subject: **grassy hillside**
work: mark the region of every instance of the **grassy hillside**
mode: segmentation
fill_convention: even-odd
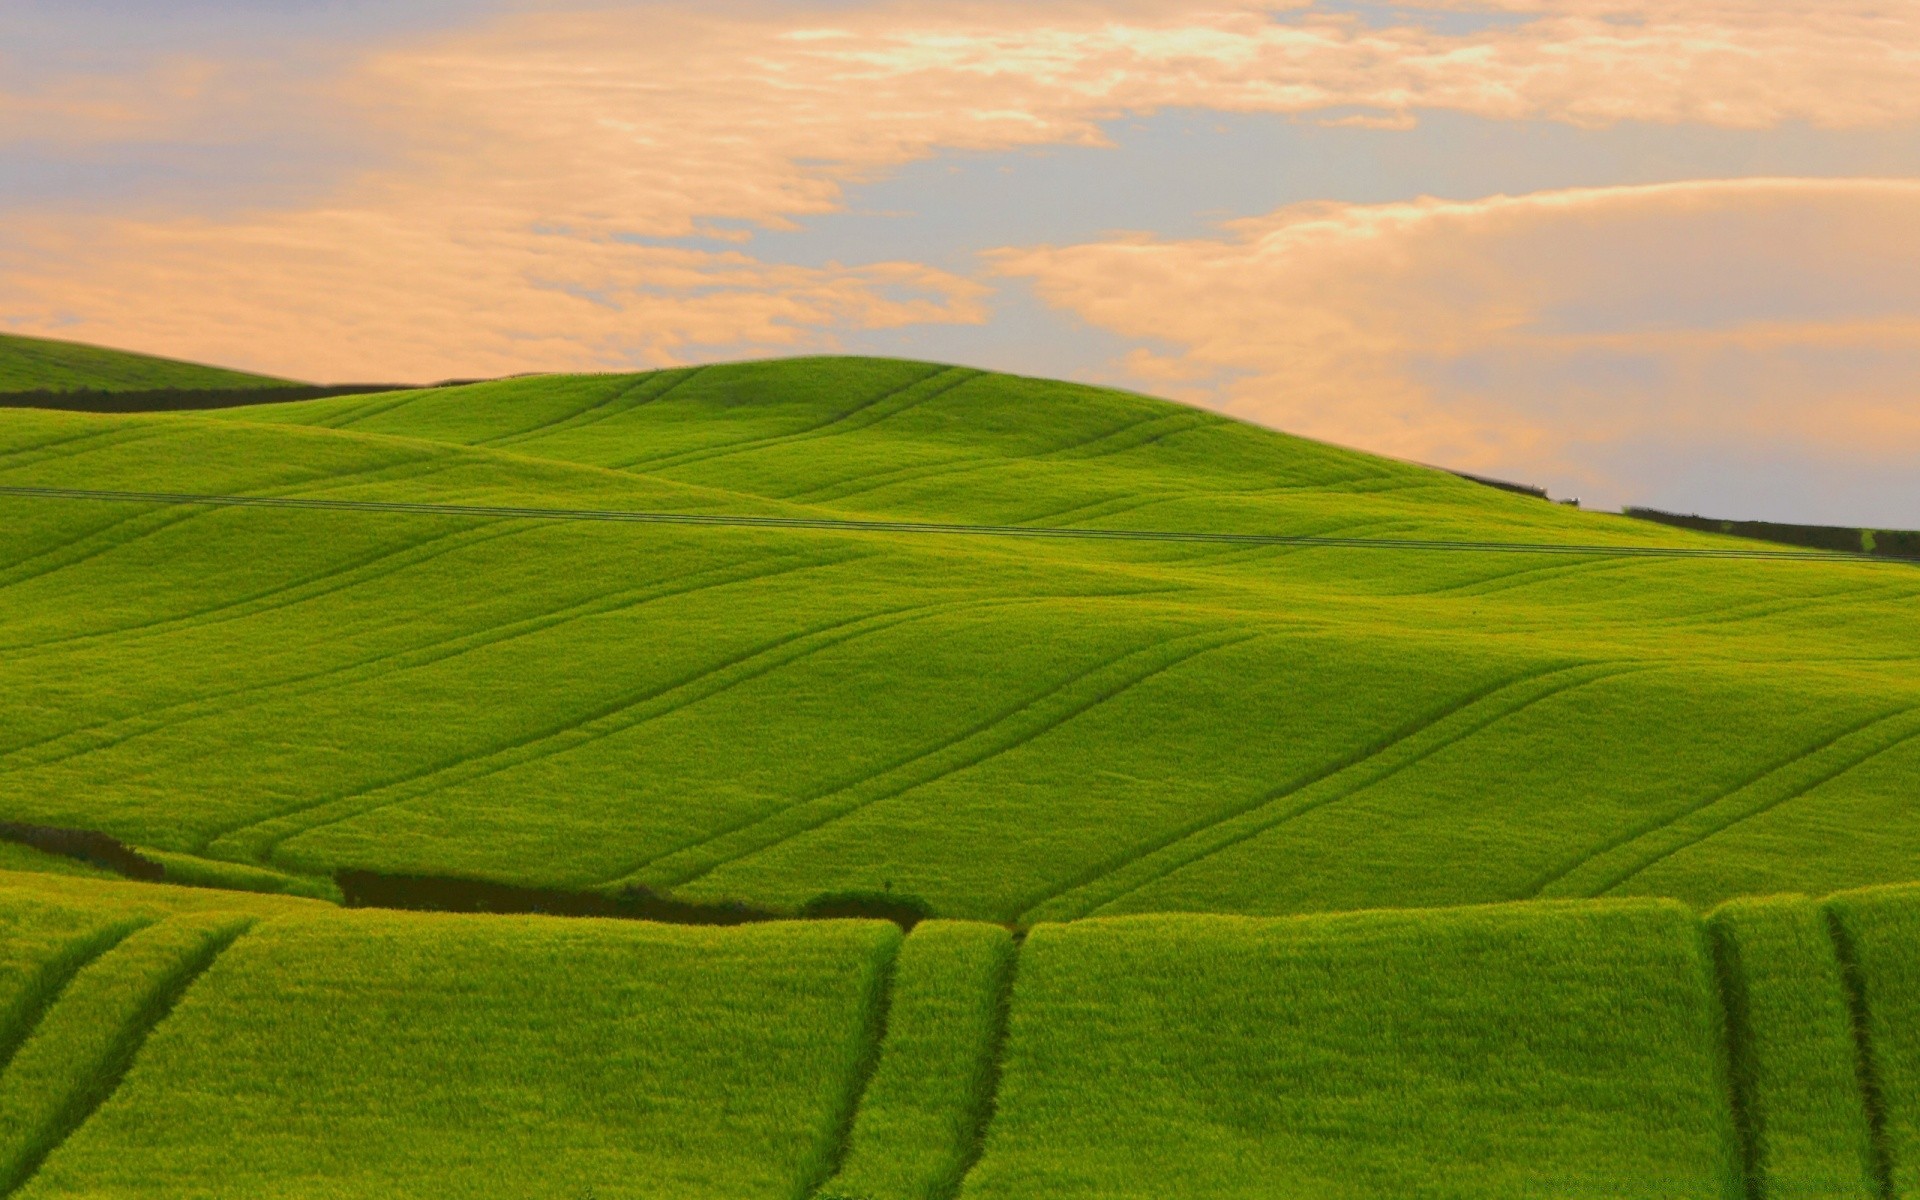
[[[1018,948],[996,927],[933,921],[907,936],[874,921],[783,922],[717,931],[599,920],[296,910],[273,914],[138,915],[104,891],[90,912],[26,894],[0,895],[0,921],[72,965],[0,1063],[0,1156],[24,1198],[439,1196],[920,1200],[1051,1200],[1079,1196],[1366,1198],[1908,1196],[1917,890],[1903,889],[1730,909],[1710,923],[1673,902],[1631,901],[1257,919],[1175,914],[1039,926]]]
[[[47,391],[60,392],[77,391],[118,392],[170,389],[247,389],[287,384],[287,380],[77,343],[0,333],[0,393]]]
[[[1920,818],[1908,799],[1920,758],[1920,635],[1909,615],[1920,580],[1904,563],[1625,557],[1607,547],[1752,548],[1747,543],[1575,511],[1130,394],[904,362],[833,359],[501,383],[190,414],[0,413],[0,485],[535,508],[1532,544],[1576,552],[1052,538],[516,517],[463,512],[223,507],[0,494],[0,817],[93,828],[175,855],[312,875],[349,867],[575,888],[647,887],[791,910],[824,893],[917,895],[943,916],[1022,921],[1179,909],[1264,914],[1600,895],[1661,895],[1706,905],[1744,893],[1832,890],[1913,877]]]

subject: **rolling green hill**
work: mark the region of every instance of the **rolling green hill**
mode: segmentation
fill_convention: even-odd
[[[1920,578],[1906,563],[1711,556],[1753,544],[1580,512],[1130,394],[890,360],[798,360],[635,375],[549,378],[188,414],[0,413],[0,511],[9,530],[0,581],[0,818],[88,828],[193,859],[313,876],[348,868],[581,889],[647,888],[790,911],[825,893],[917,896],[937,915],[1016,922],[1174,909],[1265,914],[1601,895],[1667,895],[1703,905],[1750,892],[1835,890],[1913,877],[1920,815],[1907,800],[1920,756],[1920,634],[1908,615]],[[835,525],[861,521],[1347,539],[1345,544],[1012,535]],[[20,493],[17,488],[294,497],[309,507],[259,507]],[[612,519],[637,513],[703,514],[702,525]]]
[[[0,333],[0,393],[85,391],[104,392],[156,391],[166,389],[212,390],[272,387],[291,382],[281,379],[77,343]]]
[[[0,842],[0,1198],[93,1200],[533,1196],[583,1200],[1100,1200],[1903,1199],[1920,1195],[1920,888],[1895,886],[1920,876],[1918,567],[1753,544],[1568,508],[1127,393],[903,361],[807,358],[619,376],[552,377],[185,413],[0,412],[0,820],[124,838],[176,883],[136,883]],[[336,908],[334,877],[420,898],[465,893],[479,909],[534,888],[733,926]],[[860,909],[938,920],[769,920]]]

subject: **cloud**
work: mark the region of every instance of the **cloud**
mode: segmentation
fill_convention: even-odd
[[[1042,298],[1096,326],[1142,342],[1147,354],[1122,366],[1147,383],[1175,377],[1217,381],[1190,394],[1253,420],[1328,440],[1461,467],[1553,476],[1610,503],[1641,499],[1657,480],[1627,477],[1621,448],[1658,444],[1669,459],[1689,448],[1741,446],[1759,456],[1914,466],[1920,453],[1920,181],[1759,179],[1575,190],[1462,202],[1432,200],[1369,206],[1308,203],[1228,226],[1219,237],[1171,242],[1140,235],[1072,246],[1007,249],[993,256],[1000,272],[1030,280]]]
[[[983,284],[913,262],[796,267],[754,260],[750,242],[727,250],[659,243],[716,228],[776,228],[841,207],[844,187],[946,149],[997,151],[1100,140],[1102,120],[1164,107],[1340,113],[1393,124],[1427,107],[1592,124],[1641,119],[1762,127],[1789,120],[1841,127],[1920,119],[1920,14],[1895,6],[1786,0],[1399,6],[1409,12],[1502,7],[1518,20],[1368,22],[1322,8],[1207,0],[1142,0],[1118,4],[943,1],[815,8],[787,3],[641,4],[581,11],[520,12],[384,43],[327,74],[278,85],[257,65],[175,54],[107,89],[56,77],[0,99],[0,136],[79,146],[135,136],[164,140],[271,123],[296,147],[317,126],[352,125],[378,151],[356,158],[327,186],[190,215],[149,211],[135,194],[111,212],[66,205],[14,206],[0,226],[0,318],[18,328],[116,342],[309,377],[405,377],[658,363],[698,354],[831,348],[846,331],[986,319]]]

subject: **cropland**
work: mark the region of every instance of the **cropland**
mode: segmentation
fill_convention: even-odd
[[[27,1197],[704,1197],[851,1200],[1175,1197],[1920,1197],[1920,887],[1920,564],[1764,544],[1577,509],[1131,393],[911,361],[820,358],[492,382],[185,411],[0,411],[0,824],[0,1155],[0,1194]],[[12,340],[0,343],[0,391],[73,384]],[[201,389],[96,352],[136,390]],[[101,842],[148,870],[136,883],[114,857],[44,851]]]

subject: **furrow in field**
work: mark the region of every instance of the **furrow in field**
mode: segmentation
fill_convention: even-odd
[[[964,457],[876,471],[819,484],[812,484],[798,491],[780,493],[777,498],[783,501],[813,505],[828,504],[854,496],[867,494],[892,485],[949,475],[974,473],[994,469],[1003,469],[1011,464],[984,461],[977,457]]]
[[[157,619],[85,633],[0,644],[0,649],[37,654],[54,647],[69,648],[77,644],[136,636],[148,637],[187,627],[205,628],[301,604],[385,577],[477,543],[525,532],[527,527],[498,529],[468,527],[463,529],[451,529],[398,545],[386,547],[311,575],[202,608]],[[450,539],[461,539],[453,546],[442,545]]]
[[[929,749],[914,751],[885,763],[854,779],[840,781],[800,798],[774,813],[755,815],[623,868],[602,883],[626,882],[643,871],[657,882],[683,883],[719,865],[720,846],[748,837],[800,809],[865,788],[880,788],[911,774],[914,768],[938,770],[927,765],[958,752],[956,748],[982,737],[1030,708],[1142,651],[1137,648],[1123,651],[1035,694],[1028,696],[954,734]],[[1158,642],[1151,650],[1166,645]]]
[[[874,1077],[886,1039],[902,941],[897,938],[883,944],[873,962],[861,1008],[860,1025],[863,1035],[862,1051],[852,1063],[831,1121],[829,1139],[817,1154],[803,1186],[797,1191],[793,1200],[804,1200],[815,1195],[826,1181],[837,1173],[846,1159],[859,1109]]]
[[[1762,1155],[1755,1088],[1751,1021],[1739,951],[1727,927],[1711,920],[1703,926],[1707,955],[1718,994],[1723,1036],[1723,1054],[1728,1100],[1739,1153],[1746,1200],[1763,1200]]]
[[[61,946],[35,964],[25,984],[19,988],[7,1011],[0,1013],[0,1072],[5,1070],[23,1045],[32,1035],[62,991],[77,973],[148,922],[143,918],[128,916],[102,921],[92,929],[77,931]]]
[[[818,1200],[951,1200],[976,1155],[989,1112],[1017,947],[1008,930],[987,924],[936,920],[919,923],[906,938],[896,957],[887,1023],[877,1065],[863,1093],[837,1173],[816,1193]]]
[[[1303,815],[1371,787],[1503,719],[1562,692],[1622,672],[1620,664],[1557,664],[1535,668],[1476,690],[1389,732],[1384,738],[1341,759],[1334,760],[1226,812],[1213,814],[1142,845],[1137,845],[1048,892],[1025,898],[1021,924],[1087,916],[1184,868]]]
[[[607,386],[565,415],[544,420],[510,432],[472,440],[464,444],[492,448],[538,438],[587,414],[604,409],[650,382],[651,376],[641,375],[630,377],[610,377],[605,381]]]
[[[861,401],[814,424],[785,434],[762,436],[741,441],[656,455],[645,455],[615,464],[617,469],[652,473],[755,450],[811,440],[849,429],[861,428],[890,413],[897,404],[911,407],[915,389],[961,369],[935,367],[916,378]]]
[[[1582,895],[1579,883],[1561,884],[1571,876],[1625,850],[1633,843],[1651,836],[1728,799],[1806,763],[1843,741],[1906,714],[1910,710],[1902,708],[1880,711],[1843,728],[1800,750],[1756,770],[1728,788],[1677,814],[1663,815],[1624,831],[1590,851],[1571,858],[1533,880],[1520,895],[1526,897]]]
[[[764,561],[731,565],[678,577],[669,582],[603,595],[425,643],[285,679],[215,691],[115,721],[68,732],[1,754],[0,759],[73,738],[77,743],[47,756],[28,759],[30,765],[43,766],[114,748],[136,738],[210,716],[231,717],[243,708],[307,695],[348,684],[363,684],[397,673],[424,668],[480,650],[499,646],[573,622],[732,584],[763,581],[794,573],[840,565],[862,556],[846,555],[823,560],[781,561],[770,568]]]
[[[1081,461],[1107,457],[1128,452],[1155,443],[1169,435],[1207,427],[1220,419],[1202,412],[1177,412],[1171,414],[1157,413],[1102,434],[1062,445],[1036,455],[1036,459],[1056,461]]]
[[[702,374],[707,368],[703,366],[661,371],[643,377],[647,384],[625,391],[603,404],[590,409],[566,421],[549,426],[530,434],[514,438],[499,444],[514,445],[553,434],[570,433],[602,423],[665,399]],[[655,388],[651,385],[666,379],[666,386]]]
[[[174,917],[132,934],[78,972],[0,1077],[0,1196],[11,1195],[30,1179],[43,1161],[95,1111],[117,1087],[149,1033],[212,961],[253,922],[251,918],[216,913]]]
[[[51,548],[0,572],[0,591],[46,577],[122,549],[179,525],[220,511],[220,506],[190,504],[167,511],[150,510],[136,513],[91,532],[64,546]],[[383,462],[352,470],[336,472],[320,480],[288,481],[285,471],[267,476],[258,486],[288,488],[282,497],[297,501],[301,496],[301,482],[309,486],[333,486],[343,479],[369,475],[391,468],[393,464]],[[131,534],[61,559],[38,570],[22,574],[16,568],[63,549],[72,549],[102,538],[120,527],[134,522],[142,522],[142,527]]]
[[[70,458],[97,450],[101,446],[85,445],[105,439],[109,446],[119,442],[137,442],[161,435],[162,430],[155,426],[130,426],[122,424],[112,424],[101,427],[92,427],[68,436],[57,436],[49,440],[14,446],[0,452],[0,472],[12,471],[58,459]],[[24,462],[13,461],[22,457],[35,456]]]
[[[283,842],[327,825],[335,824],[594,742],[682,709],[817,653],[933,612],[938,605],[915,605],[831,621],[772,639],[723,661],[661,685],[645,688],[484,752],[446,760],[360,791],[308,804],[220,835],[204,848],[211,856],[265,864]]]
[[[1879,1200],[1901,1200],[1895,1182],[1895,1165],[1887,1124],[1888,1109],[1873,1033],[1873,1023],[1864,974],[1855,942],[1842,917],[1829,904],[1824,914],[1830,939],[1839,964],[1848,1007],[1855,1054],[1855,1073],[1868,1123],[1870,1166]]]
[[[1867,722],[1799,755],[1746,785],[1658,825],[1632,839],[1587,859],[1540,888],[1536,894],[1545,897],[1598,896],[1612,892],[1662,861],[1823,786],[1920,735],[1920,709],[1905,709]]]
[[[916,757],[826,793],[799,802],[695,846],[646,864],[643,872],[648,880],[673,886],[685,885],[877,804],[1012,751],[1196,656],[1258,636],[1241,630],[1214,630],[1175,638],[1130,651],[1093,666]]]
[[[340,430],[347,429],[361,421],[397,410],[420,400],[423,396],[432,394],[430,390],[406,390],[396,393],[374,393],[361,403],[341,407],[315,423],[319,427]]]

